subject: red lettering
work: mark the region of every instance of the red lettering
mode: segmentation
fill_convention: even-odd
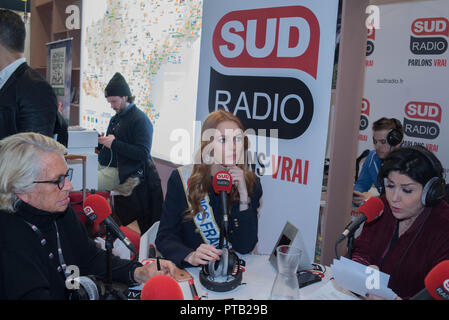
[[[303,184],[306,185],[307,185],[308,181],[308,176],[309,162],[307,159],[305,162],[304,175]]]
[[[434,18],[422,18],[414,20],[411,27],[411,30],[414,35],[420,36],[437,35],[441,35],[447,37],[449,36],[449,21],[444,17],[436,17]]]
[[[281,180],[285,180],[285,176],[287,176],[287,181],[291,181],[290,172],[292,165],[292,160],[288,157],[283,157],[282,168]]]
[[[274,155],[272,155],[273,171],[272,175],[273,179],[276,179],[278,174],[280,164],[281,160],[281,156],[278,156],[277,162]],[[276,162],[277,164],[276,166]]]
[[[280,178],[281,180],[291,182],[298,182],[296,183],[307,185],[308,181],[309,160],[295,159],[293,164],[293,160],[289,157],[284,156],[278,156],[276,161],[276,157],[272,154],[272,163],[273,169],[272,178],[277,179],[280,166],[282,172]]]
[[[295,179],[298,179],[298,183],[301,184],[302,182],[302,163],[301,159],[296,159],[294,169],[293,171],[292,182],[295,182]]]
[[[317,71],[320,34],[320,26],[317,18],[311,10],[302,6],[287,6],[282,7],[255,9],[230,12],[223,16],[214,29],[212,44],[215,57],[224,67],[243,68],[279,68],[300,69],[316,78]]]
[[[367,137],[368,139],[367,135],[359,134],[359,141],[367,141]]]
[[[373,27],[369,28],[367,30],[367,39],[370,39],[375,40],[375,28]]]
[[[408,117],[412,118],[430,120],[436,121],[441,123],[442,109],[438,104],[429,102],[422,102],[412,101],[407,104],[405,108],[405,113]]]
[[[369,117],[370,111],[370,104],[368,100],[364,98],[363,97],[362,102],[361,113],[364,114],[368,115]]]

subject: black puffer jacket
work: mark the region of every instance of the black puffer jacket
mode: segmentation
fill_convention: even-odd
[[[0,139],[21,132],[26,132],[30,131],[40,133],[52,138],[55,128],[55,124],[57,116],[57,100],[54,91],[47,81],[36,71],[31,68],[24,62],[16,70],[0,90]]]

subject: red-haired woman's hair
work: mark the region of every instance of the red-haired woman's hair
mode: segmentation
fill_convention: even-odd
[[[208,192],[211,184],[211,164],[205,163],[202,158],[205,149],[213,140],[212,136],[208,141],[204,141],[201,139],[200,146],[195,156],[195,161],[191,175],[189,179],[188,194],[188,199],[190,206],[187,211],[186,219],[191,219],[199,212],[204,212],[203,208],[200,204],[201,201]],[[209,129],[216,129],[221,122],[228,121],[232,121],[244,132],[245,130],[239,118],[229,112],[223,110],[219,110],[209,114],[202,125],[201,136]],[[252,193],[254,183],[256,178],[254,173],[248,168],[246,161],[246,155],[249,145],[248,139],[246,135],[244,135],[244,162],[237,164],[244,172],[248,194]],[[233,185],[229,199],[229,204],[231,207],[233,203],[239,201],[239,195],[237,190]]]

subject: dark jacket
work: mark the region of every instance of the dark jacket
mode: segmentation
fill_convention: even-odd
[[[65,278],[63,273],[56,271],[59,263],[57,258],[49,260],[49,251],[57,257],[57,244],[56,229],[54,225],[55,220],[58,227],[63,257],[67,265],[79,266],[80,276],[95,275],[104,279],[106,275],[106,251],[99,249],[93,240],[88,237],[86,230],[70,206],[64,213],[51,213],[39,210],[22,202],[17,212],[12,214],[0,211],[0,300],[7,299],[68,299],[68,291],[65,285]],[[114,256],[112,260],[114,281],[125,283],[129,285],[133,284],[132,278],[135,267],[142,265],[137,262],[123,260]],[[40,238],[25,221],[37,226],[47,241],[45,246],[41,245]]]
[[[57,100],[52,88],[46,80],[36,71],[30,68],[26,62],[19,66],[4,85],[0,91],[0,139],[21,132],[26,132],[30,131],[40,133],[50,137],[53,137],[57,115]]]
[[[407,231],[403,234],[392,244],[398,221],[393,214],[384,194],[381,198],[384,204],[383,214],[373,222],[365,224],[361,234],[355,241],[352,259],[365,265],[377,265],[381,271],[390,274],[389,287],[402,298],[408,299],[424,288],[424,279],[431,269],[441,261],[449,259],[449,206],[444,200],[432,208],[428,207],[420,214]]]
[[[189,254],[194,251],[204,242],[201,236],[196,230],[196,226],[193,220],[185,220],[185,212],[188,207],[184,189],[178,170],[174,170],[169,179],[167,186],[167,192],[164,204],[156,241],[156,247],[162,253],[164,257],[172,261],[177,265],[181,267],[187,267],[191,265],[182,260]],[[242,254],[250,253],[254,248],[258,241],[258,210],[262,193],[262,188],[259,178],[257,178],[254,185],[252,194],[250,194],[251,201],[248,209],[244,211],[239,212],[239,204],[235,203],[230,209],[229,224],[230,235],[228,240],[232,243],[232,248],[236,251]],[[211,187],[208,193],[210,200],[210,205],[213,210],[216,223],[221,227],[222,217],[220,200],[220,196],[215,193]]]
[[[129,108],[112,117],[109,123],[106,135],[112,134],[116,137],[109,149],[100,144],[99,163],[104,166],[117,167],[118,169],[120,183],[125,182],[127,178],[133,175],[143,176],[144,164],[146,164],[151,157],[150,153],[152,143],[153,127],[148,117],[132,103]]]
[[[57,112],[57,117],[55,125],[54,134],[57,134],[57,141],[63,145],[67,148],[68,144],[68,125],[61,113]]]

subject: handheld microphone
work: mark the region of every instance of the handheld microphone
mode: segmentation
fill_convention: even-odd
[[[93,194],[88,196],[85,200],[83,204],[83,210],[85,214],[94,224],[94,228],[98,229],[99,223],[104,222],[109,229],[113,232],[115,236],[119,238],[126,246],[130,250],[137,256],[137,252],[129,239],[125,235],[118,225],[114,221],[110,216],[111,212],[111,208],[105,198],[97,194]]]
[[[444,260],[435,266],[427,275],[424,281],[426,287],[412,297],[410,300],[449,300],[449,260]]]
[[[141,292],[141,300],[184,300],[183,292],[180,286],[175,279],[167,275],[158,275],[149,279],[144,285]]]
[[[219,171],[214,175],[213,180],[213,188],[215,193],[220,194],[220,197],[222,205],[223,225],[224,231],[226,238],[228,235],[228,227],[229,223],[227,195],[231,192],[232,184],[232,177],[228,172],[224,171]]]
[[[348,224],[343,232],[340,236],[336,243],[338,243],[342,241],[346,238],[354,233],[362,223],[366,221],[371,222],[380,217],[383,212],[384,208],[383,202],[379,198],[375,197],[370,197],[363,205],[358,208],[358,214],[355,219]]]

